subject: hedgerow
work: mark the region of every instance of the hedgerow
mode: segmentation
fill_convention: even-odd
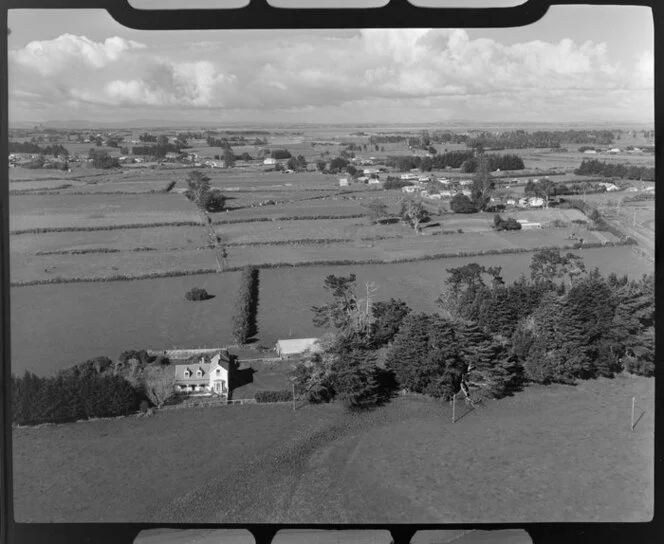
[[[235,303],[235,312],[232,319],[233,327],[233,337],[236,342],[240,344],[245,344],[249,339],[257,334],[257,314],[259,290],[259,271],[257,267],[251,266],[247,266],[242,269],[241,285]]]
[[[408,257],[386,261],[378,259],[354,259],[309,261],[292,263],[266,263],[251,265],[252,268],[263,269],[295,268],[304,267],[385,264],[394,264],[453,258],[468,257],[488,255],[514,254],[534,252],[549,249],[579,249],[578,244],[558,246],[544,246],[532,248],[509,248],[439,253],[415,257]],[[71,283],[90,283],[116,281],[128,281],[148,279],[156,279],[172,277],[179,277],[217,273],[217,268],[208,268],[180,271],[158,272],[134,275],[119,274],[103,277],[76,277],[68,278],[56,277],[43,280],[35,280],[12,282],[10,287],[19,287],[50,284]],[[633,245],[635,242],[626,239],[616,242],[606,242],[584,243],[582,249],[606,247],[615,247]],[[237,272],[246,267],[227,267],[224,272]]]
[[[275,391],[257,391],[254,396],[255,400],[259,403],[284,402],[293,400],[292,391],[288,390],[277,390]]]

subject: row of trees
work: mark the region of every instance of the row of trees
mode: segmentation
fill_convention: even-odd
[[[378,404],[389,399],[397,388],[448,399],[465,386],[472,394],[498,398],[519,390],[526,382],[549,383],[572,383],[576,380],[602,376],[610,377],[623,370],[647,376],[654,376],[654,279],[652,274],[632,281],[614,274],[604,277],[597,271],[586,272],[582,259],[574,254],[545,249],[532,256],[530,279],[523,276],[510,284],[503,282],[501,267],[484,267],[474,263],[451,269],[438,303],[442,312],[437,314],[415,313],[402,301],[391,299],[387,302],[373,301],[377,286],[367,281],[362,297],[358,296],[355,275],[326,277],[324,287],[330,296],[329,303],[313,307],[315,325],[332,329],[322,339],[322,351],[297,364],[292,375],[299,393],[314,403],[340,398],[351,406]]]
[[[54,377],[39,377],[27,371],[22,377],[11,376],[11,391],[13,423],[23,425],[33,425],[43,423],[61,423],[97,417],[114,417],[128,414],[136,411],[143,397],[139,391],[123,377],[119,375],[102,375],[93,373],[81,374],[60,374]]]
[[[602,162],[596,159],[584,159],[579,167],[575,170],[575,174],[580,175],[599,175],[607,177],[614,177],[624,179],[635,179],[649,181],[655,181],[655,171],[654,167],[650,167]]]
[[[233,329],[233,337],[236,342],[240,344],[244,344],[258,332],[257,325],[257,317],[259,293],[259,268],[248,266],[243,269],[241,279],[241,284],[235,302],[235,312],[232,319]]]
[[[22,142],[8,141],[8,153],[25,153],[46,155],[50,155],[56,157],[68,157],[70,154],[68,150],[62,145],[58,144],[42,147],[32,142]]]
[[[527,132],[522,130],[503,132],[499,134],[484,132],[478,134],[466,140],[466,145],[471,148],[494,149],[551,148],[560,148],[562,142],[573,144],[591,143],[597,145],[613,144],[614,134],[612,130],[578,130],[556,131],[541,131]]]
[[[506,154],[502,155],[494,154],[483,155],[488,163],[489,171],[504,170],[523,170],[525,166],[522,159],[518,155],[512,154]],[[477,171],[480,163],[479,157],[473,157],[463,162],[460,167],[462,172],[473,173]]]

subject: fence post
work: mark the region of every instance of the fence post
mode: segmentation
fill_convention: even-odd
[[[455,416],[456,398],[456,394],[457,393],[453,394],[453,398],[452,402],[453,404],[452,419],[452,423],[455,423]]]
[[[631,420],[631,429],[633,432],[634,428],[634,423],[635,405],[635,397],[633,397],[632,400]]]

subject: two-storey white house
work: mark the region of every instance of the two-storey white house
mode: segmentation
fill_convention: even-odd
[[[213,395],[228,396],[230,387],[229,383],[236,366],[235,358],[224,349],[214,354],[197,355],[185,363],[175,364],[175,391],[180,394]]]

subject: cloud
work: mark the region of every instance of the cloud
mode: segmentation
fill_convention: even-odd
[[[52,40],[30,42],[22,49],[10,52],[10,59],[20,66],[36,71],[43,76],[52,76],[72,68],[91,68],[97,70],[119,59],[125,52],[135,49],[142,49],[147,46],[138,42],[117,37],[108,38],[102,43],[93,41],[84,36],[80,36],[69,34],[64,34]]]
[[[413,109],[431,107],[441,112],[472,111],[494,105],[517,112],[538,111],[546,116],[547,106],[556,118],[564,106],[570,114],[589,105],[609,111],[613,101],[627,109],[650,108],[624,98],[625,89],[641,90],[653,87],[653,52],[643,52],[631,67],[613,61],[605,43],[586,42],[578,43],[566,38],[556,42],[535,41],[506,45],[491,39],[472,39],[465,30],[433,29],[368,29],[359,31],[290,33],[270,32],[238,34],[225,41],[207,41],[169,49],[166,43],[157,55],[141,43],[117,37],[94,43],[86,37],[66,34],[49,41],[29,43],[25,48],[10,52],[10,82],[13,93],[53,94],[58,100],[121,107],[170,108],[263,111],[289,110],[303,112],[330,111],[343,107],[356,112],[365,111],[368,104],[380,104],[384,112],[393,104],[404,116],[410,104]]]

